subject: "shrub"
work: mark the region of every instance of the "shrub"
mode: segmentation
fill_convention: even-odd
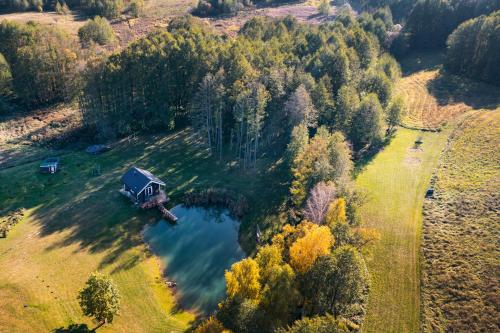
[[[136,18],[137,18],[143,15],[144,7],[144,1],[142,0],[133,0],[130,4],[128,10],[131,15]]]
[[[114,18],[119,15],[123,8],[123,0],[81,0],[80,4],[83,10],[85,10],[88,14],[93,15],[98,15],[103,16],[107,18]]]
[[[80,41],[83,45],[88,45],[92,42],[95,42],[101,45],[107,44],[115,40],[115,36],[111,26],[107,20],[107,19],[97,16],[93,19],[90,19],[86,24],[79,29],[78,33]]]
[[[7,62],[2,54],[0,52],[0,95],[6,95],[10,93],[11,89],[11,83],[12,77],[9,64]]]
[[[329,0],[322,0],[319,5],[318,8],[318,12],[322,15],[329,15],[331,9],[330,5]]]
[[[248,210],[248,204],[246,199],[241,195],[225,189],[217,188],[210,188],[197,192],[188,192],[184,197],[184,203],[188,206],[196,206],[213,205],[225,207],[236,217],[242,217]]]

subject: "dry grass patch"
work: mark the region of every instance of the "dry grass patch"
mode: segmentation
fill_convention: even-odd
[[[15,21],[21,23],[26,23],[32,21],[42,24],[44,24],[60,28],[73,35],[77,37],[78,29],[85,24],[85,19],[80,18],[80,13],[76,12],[66,15],[60,15],[54,12],[45,12],[41,13],[35,12],[23,12],[19,13],[0,14],[0,21],[7,20]]]
[[[0,119],[0,143],[15,144],[28,144],[52,140],[64,135],[73,130],[81,125],[81,113],[77,108],[70,105],[59,105],[61,106],[52,107],[38,110],[29,114],[23,113],[16,114]]]
[[[500,108],[495,111],[475,112],[454,132],[442,157],[434,178],[435,198],[425,201],[424,210],[425,215],[424,222],[422,252],[422,296],[423,330],[427,332],[490,332],[497,331],[500,305],[498,275],[500,268],[500,251],[498,247],[500,236],[499,220],[500,206],[500,150]]]
[[[403,96],[406,104],[407,113],[403,122],[405,126],[420,129],[438,129],[449,121],[457,116],[473,109],[492,108],[500,103],[500,95],[497,88],[461,78],[451,75],[443,74],[437,69],[429,70],[419,71],[402,78],[397,85],[396,93]]]

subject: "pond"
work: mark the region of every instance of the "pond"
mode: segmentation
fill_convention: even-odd
[[[168,280],[177,283],[176,294],[181,307],[203,314],[209,314],[217,308],[217,304],[225,297],[225,284],[224,271],[234,263],[244,258],[245,254],[238,242],[239,222],[231,217],[228,211],[214,208],[186,207],[181,205],[173,208],[172,213],[178,217],[177,224],[173,225],[163,220],[153,225],[146,226],[144,230],[144,239],[150,246],[154,254],[158,256],[166,269],[165,274]]]

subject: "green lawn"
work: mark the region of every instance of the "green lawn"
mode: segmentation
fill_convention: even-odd
[[[362,214],[366,225],[377,229],[381,234],[381,240],[374,245],[367,261],[372,281],[367,317],[363,326],[363,332],[419,332],[420,309],[419,258],[423,202],[426,189],[430,182],[431,174],[437,165],[440,154],[445,145],[450,129],[435,133],[403,129],[399,129],[390,144],[370,161],[357,177],[356,186],[367,194],[367,202],[362,208]],[[422,137],[422,150],[413,150],[415,139]]]
[[[226,187],[244,194],[249,200],[252,210],[243,221],[240,237],[245,249],[252,250],[255,221],[262,221],[265,214],[277,211],[287,194],[287,180],[280,163],[269,159],[263,159],[255,170],[243,171],[231,161],[218,162],[207,155],[207,151],[200,148],[189,129],[169,135],[120,142],[113,150],[100,156],[90,156],[82,152],[73,152],[62,156],[63,170],[56,175],[42,175],[37,172],[37,163],[28,163],[0,171],[0,216],[13,209],[23,207],[27,209],[27,218],[13,229],[7,239],[0,239],[0,332],[46,332],[75,323],[86,323],[92,328],[94,324],[82,316],[76,300],[77,293],[91,271],[98,270],[110,273],[117,283],[123,297],[122,313],[112,325],[98,330],[104,332],[156,332],[185,331],[194,320],[193,316],[176,308],[173,296],[160,280],[160,270],[156,259],[148,255],[141,241],[140,232],[144,224],[158,220],[158,212],[143,212],[134,207],[117,192],[120,186],[119,177],[133,164],[150,170],[164,180],[174,202],[179,202],[185,191],[212,186]],[[96,165],[100,165],[101,175],[92,177],[92,170]]]

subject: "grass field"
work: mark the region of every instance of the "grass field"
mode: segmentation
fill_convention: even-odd
[[[494,109],[500,104],[500,95],[496,87],[448,74],[442,71],[440,63],[442,59],[440,53],[420,53],[403,60],[402,64],[405,75],[396,85],[396,93],[404,98],[406,107],[406,114],[403,121],[404,125],[411,128],[437,130],[450,120],[468,111],[487,108]]]
[[[199,147],[189,129],[163,137],[154,137],[120,142],[111,152],[98,156],[90,156],[80,151],[62,155],[63,170],[55,175],[37,174],[37,163],[28,163],[0,171],[0,214],[22,207],[27,209],[27,219],[15,227],[6,240],[0,238],[0,332],[46,332],[75,323],[85,323],[93,327],[90,321],[82,316],[75,297],[91,271],[98,270],[110,273],[116,281],[123,296],[123,306],[121,314],[112,325],[99,330],[105,332],[159,332],[184,331],[195,317],[176,308],[173,297],[160,278],[160,270],[154,258],[148,256],[140,237],[140,231],[145,223],[157,221],[157,212],[143,212],[135,208],[117,192],[121,174],[133,164],[147,168],[166,181],[170,196],[177,202],[186,190],[215,186],[223,186],[240,192],[248,197],[252,211],[242,223],[241,241],[248,249],[252,247],[251,237],[254,233],[254,222],[263,218],[258,215],[276,211],[287,192],[286,179],[281,182],[282,174],[279,163],[265,159],[255,171],[243,171],[229,162],[220,163],[207,156],[207,152]],[[100,165],[101,175],[92,177],[91,172],[96,165]]]
[[[382,238],[375,246],[367,261],[372,278],[372,285],[367,316],[363,332],[418,332],[421,326],[420,277],[420,250],[424,196],[448,138],[456,126],[471,110],[483,108],[495,109],[500,103],[500,94],[490,86],[448,75],[440,71],[442,58],[442,53],[423,53],[414,55],[402,61],[404,77],[396,84],[397,92],[404,97],[408,113],[403,125],[413,129],[399,129],[395,137],[359,174],[356,181],[359,188],[367,192],[369,201],[361,208],[366,225],[379,229]],[[423,143],[420,149],[414,149],[414,143],[417,138],[422,138]],[[480,156],[481,152],[477,151],[475,156]],[[419,130],[437,130],[432,132]]]
[[[435,198],[425,201],[424,209],[425,213],[422,250],[423,261],[422,270],[422,288],[423,332],[497,332],[500,304],[499,296],[498,274],[500,267],[500,251],[498,247],[499,234],[500,190],[500,150],[500,108],[495,111],[473,112],[460,127],[456,129],[444,154],[435,175]]]
[[[17,12],[19,13],[0,14],[0,22],[4,20],[9,20],[21,23],[26,23],[32,21],[42,24],[53,26],[61,28],[72,35],[76,36],[80,27],[86,22],[86,18],[80,17],[80,13],[75,12],[67,15],[60,15],[53,12],[46,12],[42,13],[34,12]]]
[[[425,191],[429,183],[433,169],[437,166],[440,153],[444,147],[450,130],[446,129],[437,133],[400,129],[389,145],[374,158],[359,175],[356,181],[357,187],[366,193],[368,201],[362,208],[362,213],[365,224],[378,230],[381,234],[381,240],[374,245],[367,261],[372,280],[367,316],[363,328],[363,332],[417,332],[419,328],[419,313],[420,309],[419,296],[419,255],[423,200]],[[423,143],[419,149],[414,149],[414,142],[420,137]]]

